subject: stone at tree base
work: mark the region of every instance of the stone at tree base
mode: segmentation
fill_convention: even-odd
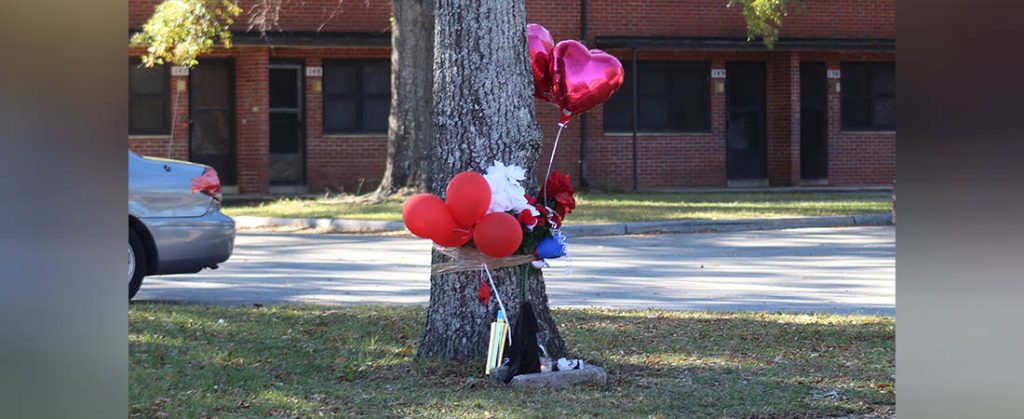
[[[605,385],[607,382],[607,374],[602,368],[592,365],[587,364],[583,368],[575,370],[534,373],[530,374],[525,374],[514,376],[509,384],[514,388],[528,388],[539,387],[556,388],[587,384]],[[493,377],[497,371],[492,371]]]

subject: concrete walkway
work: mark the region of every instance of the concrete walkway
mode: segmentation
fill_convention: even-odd
[[[819,312],[895,314],[895,227],[814,228],[726,233],[599,237],[582,237],[570,240],[572,275],[564,272],[569,260],[559,260],[545,273],[551,305],[562,307],[595,306],[617,308],[655,308],[679,310],[754,311],[815,311]],[[218,270],[196,274],[146,278],[137,299],[225,304],[297,304],[424,304],[429,301],[429,241],[403,237],[347,235],[242,233],[237,237],[235,255]]]

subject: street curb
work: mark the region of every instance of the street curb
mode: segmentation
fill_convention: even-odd
[[[361,220],[318,218],[310,218],[306,219],[245,216],[232,217],[235,221],[237,228],[242,229],[277,227],[307,228],[320,230],[326,232],[349,233],[392,231],[404,230],[404,224],[399,221],[383,221]]]
[[[716,220],[691,220],[572,225],[565,226],[562,231],[566,236],[573,237],[596,236],[608,236],[633,234],[729,232],[819,227],[875,226],[892,224],[892,213],[878,213],[847,216],[834,216],[758,219]],[[308,219],[238,216],[234,218],[237,229],[278,228],[282,227],[315,229],[327,233],[356,233],[398,231],[405,230],[401,221],[379,221],[315,218]]]

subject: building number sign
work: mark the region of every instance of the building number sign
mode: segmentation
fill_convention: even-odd
[[[322,77],[323,73],[323,68],[319,66],[315,66],[317,67],[306,67],[305,69],[305,73],[306,77]]]
[[[726,78],[726,69],[722,68],[714,68],[716,69],[711,69],[711,77],[714,78],[718,79],[722,79]]]

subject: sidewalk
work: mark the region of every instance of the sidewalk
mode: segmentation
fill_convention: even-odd
[[[636,234],[717,232],[730,232],[819,227],[874,226],[892,224],[892,213],[877,213],[845,216],[746,219],[726,220],[690,220],[567,225],[561,230],[568,236],[572,237],[625,235]],[[233,217],[239,230],[278,229],[282,228],[309,229],[319,233],[362,233],[404,231],[404,224],[399,221],[377,221],[319,218],[280,218],[245,216]]]

